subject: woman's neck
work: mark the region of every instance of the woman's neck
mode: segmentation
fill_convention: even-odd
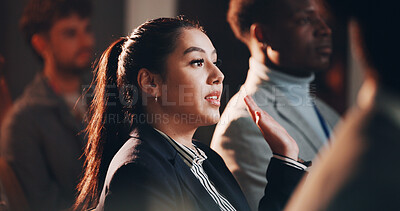
[[[161,131],[170,137],[175,141],[191,149],[194,149],[192,142],[192,139],[194,134],[197,129],[198,128],[187,124],[177,124],[170,120],[163,121],[163,119],[160,120],[162,121],[155,121],[151,124],[150,125],[155,128]]]

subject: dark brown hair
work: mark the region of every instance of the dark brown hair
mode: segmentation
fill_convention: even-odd
[[[103,184],[108,166],[113,156],[125,142],[131,129],[138,124],[134,120],[137,115],[143,112],[141,101],[141,95],[138,89],[137,78],[138,73],[141,68],[146,68],[150,71],[156,74],[165,75],[165,63],[167,56],[175,49],[176,41],[184,28],[195,28],[203,30],[198,24],[186,19],[182,17],[176,18],[161,18],[149,21],[136,28],[129,37],[120,38],[108,47],[101,57],[96,69],[95,88],[95,94],[90,111],[91,118],[87,130],[89,139],[85,151],[86,158],[84,175],[78,187],[79,194],[75,205],[75,209],[86,209],[94,206],[97,204],[100,191]],[[113,116],[112,120],[109,119],[110,115]]]
[[[67,17],[72,14],[76,14],[82,18],[88,18],[91,14],[92,6],[90,0],[29,0],[24,10],[20,20],[20,28],[25,38],[30,46],[32,35],[39,33],[48,32],[56,21],[63,18]]]
[[[236,37],[245,43],[249,34],[251,25],[256,22],[263,23],[268,23],[268,20],[271,19],[276,11],[274,10],[275,6],[277,0],[230,0],[229,7],[227,14],[227,19]]]

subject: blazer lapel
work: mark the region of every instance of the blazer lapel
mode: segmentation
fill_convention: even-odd
[[[323,144],[319,139],[319,138],[315,132],[311,127],[300,115],[296,110],[290,106],[280,106],[275,104],[277,110],[279,114],[280,115],[298,129],[299,132],[304,136],[306,141],[310,144],[315,151],[316,153],[323,145]]]
[[[200,210],[211,210],[220,211],[219,207],[214,201],[199,181],[194,175],[191,171],[189,167],[187,166],[174,148],[164,136],[163,136],[155,130],[151,126],[146,124],[142,124],[135,129],[131,131],[130,136],[135,138],[139,138],[145,140],[152,140],[152,144],[156,150],[159,150],[161,154],[165,155],[165,158],[171,162],[175,169],[175,171],[181,183],[185,188],[182,187],[182,190],[188,191],[192,194],[198,205]],[[188,193],[183,192],[184,195]]]
[[[190,169],[179,156],[176,156],[174,165],[177,173],[183,183],[186,187],[193,195],[197,200],[198,204],[201,205],[201,209],[204,210],[220,210],[219,207],[214,201],[199,181],[190,170]]]
[[[208,159],[203,162],[203,167],[205,171],[206,171],[209,178],[214,184],[217,188],[220,193],[238,210],[247,210],[251,209],[246,205],[248,204],[244,196],[239,186],[235,186],[227,183],[228,176],[226,175],[221,175],[221,171],[218,171],[214,166],[215,163],[211,164],[209,160],[210,159]]]
[[[302,134],[307,143],[315,150],[316,154],[323,145],[315,131],[312,128],[295,109],[291,106],[289,101],[284,97],[275,97],[278,96],[284,96],[276,87],[274,91],[268,86],[264,87],[270,90],[271,93],[276,93],[271,96],[266,97],[270,97],[276,110],[279,115],[294,127]]]

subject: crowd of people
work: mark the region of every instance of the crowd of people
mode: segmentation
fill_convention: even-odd
[[[18,196],[7,188],[11,180],[0,171],[0,210],[225,210],[398,210],[396,200],[400,195],[399,168],[396,152],[400,147],[397,137],[400,127],[399,71],[395,71],[398,43],[393,25],[400,17],[393,2],[373,0],[326,1],[328,9],[347,24],[352,35],[349,40],[356,46],[355,58],[361,62],[366,77],[358,95],[357,105],[349,110],[342,119],[331,107],[310,94],[310,85],[317,72],[326,70],[330,65],[332,50],[332,29],[326,24],[319,0],[230,0],[227,19],[235,36],[246,45],[250,53],[249,66],[246,80],[236,95],[232,97],[221,116],[219,109],[225,76],[219,67],[218,51],[200,24],[183,16],[152,19],[135,28],[132,33],[113,42],[97,60],[91,85],[94,90],[94,97],[81,97],[82,86],[90,76],[93,57],[94,38],[90,20],[93,2],[89,0],[29,0],[21,17],[20,27],[29,45],[42,63],[42,69],[13,104],[1,77],[0,165],[9,167],[22,191]],[[192,138],[198,127],[217,124],[210,147]],[[16,208],[13,203],[26,201],[27,205]],[[0,71],[4,61],[0,54]]]

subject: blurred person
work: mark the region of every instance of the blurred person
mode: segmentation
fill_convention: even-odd
[[[321,147],[327,144],[333,128],[339,120],[338,114],[316,97],[311,83],[314,79],[314,73],[325,70],[329,67],[332,49],[331,36],[331,30],[323,19],[319,5],[313,0],[231,0],[227,16],[228,21],[236,37],[246,44],[251,54],[247,78],[240,90],[229,102],[215,130],[210,147],[220,154],[240,185],[250,205],[252,210],[256,210],[267,183],[265,174],[273,153],[250,116],[242,99],[247,95],[252,96],[258,105],[280,123],[297,142],[300,149],[300,157],[305,160],[312,160],[316,155]]]
[[[0,103],[0,127],[1,129],[2,121],[9,108],[11,107],[12,103],[11,97],[9,91],[8,86],[5,79],[4,75],[3,68],[5,61],[4,57],[0,54]],[[0,132],[1,134],[1,130]]]
[[[0,53],[0,127],[1,129],[1,124],[5,114],[8,110],[11,105],[11,98],[8,89],[8,87],[4,78],[4,76],[3,67],[5,62],[4,58]],[[8,209],[7,206],[7,200],[2,182],[0,179],[0,211],[5,211]]]
[[[20,21],[20,27],[28,43],[43,64],[43,68],[26,88],[23,94],[15,103],[5,120],[1,131],[0,150],[1,154],[14,170],[19,180],[32,210],[59,210],[66,209],[72,206],[75,198],[75,190],[84,163],[80,160],[86,140],[80,132],[84,127],[83,117],[87,109],[84,101],[76,102],[81,95],[81,86],[84,75],[89,73],[94,45],[94,41],[89,18],[91,14],[91,2],[87,0],[30,0],[25,8]]]
[[[285,210],[385,210],[399,210],[397,201],[400,195],[400,183],[398,179],[400,177],[399,162],[397,152],[400,147],[399,137],[400,125],[400,85],[397,80],[400,76],[399,71],[393,71],[397,66],[397,52],[399,48],[399,42],[396,34],[392,32],[393,28],[392,23],[400,19],[400,14],[394,2],[372,0],[368,1],[353,0],[349,1],[329,1],[333,11],[347,23],[350,31],[354,57],[360,63],[366,74],[364,82],[358,94],[357,104],[347,113],[343,121],[336,130],[335,136],[336,140],[330,148],[324,149],[321,153],[321,157],[310,172],[308,177],[304,178],[290,200]],[[266,139],[270,136],[281,137],[280,141],[275,139],[276,143],[281,144],[275,149],[297,149],[296,141],[290,141],[284,131],[276,131],[272,128],[278,125],[267,124],[265,120],[271,117],[254,104],[248,108],[254,119],[262,130]],[[296,150],[283,151],[281,155],[297,158]],[[283,178],[291,174],[281,174]]]
[[[224,76],[218,67],[218,54],[211,41],[198,24],[184,18],[179,18],[161,18],[148,21],[137,28],[127,37],[122,37],[109,46],[100,59],[96,71],[95,96],[91,109],[91,119],[87,129],[89,138],[86,150],[86,169],[79,187],[79,193],[76,204],[76,210],[84,210],[96,207],[95,210],[168,210],[173,211],[182,210],[250,210],[248,204],[238,184],[220,156],[207,146],[192,139],[197,127],[214,124],[220,119],[219,108]],[[277,210],[285,204],[290,192],[304,172],[300,162],[291,163],[298,168],[293,168],[277,158],[272,158],[267,176],[270,182],[265,196],[261,201],[260,210]],[[299,149],[289,149],[291,154],[297,154]],[[280,177],[286,172],[291,178]],[[275,128],[284,131],[280,126]],[[286,150],[277,152],[284,154]]]
[[[395,2],[385,0],[381,1],[375,0],[362,1],[358,0],[348,1],[329,1],[334,12],[348,23],[351,34],[351,41],[354,46],[354,57],[359,61],[366,74],[366,78],[363,85],[358,94],[357,105],[349,112],[335,135],[336,141],[331,148],[323,153],[321,159],[304,182],[304,186],[297,189],[286,210],[399,210],[398,200],[400,196],[400,161],[397,155],[400,148],[400,74],[397,61],[398,57],[399,41],[397,34],[393,32],[393,24],[400,20],[400,14]]]

